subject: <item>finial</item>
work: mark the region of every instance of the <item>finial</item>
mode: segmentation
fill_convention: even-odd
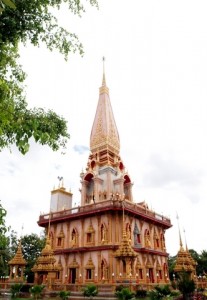
[[[23,234],[24,224],[22,224],[21,231],[21,237],[19,238],[22,238]]]
[[[104,55],[102,59],[103,61],[103,75],[102,86],[106,86],[105,73],[105,59]]]
[[[176,217],[178,221],[179,237],[180,243],[180,249],[183,249],[183,246],[181,236],[179,222],[179,218],[177,213],[176,212]]]
[[[62,188],[63,186],[63,177],[58,176],[57,179],[58,177],[59,183],[59,189],[60,187],[60,183],[62,183]]]
[[[183,229],[185,239],[185,243],[186,251],[188,251],[187,243],[186,238],[185,229]]]
[[[51,208],[49,214],[48,227],[47,238],[51,237],[50,236],[50,232],[51,220]]]

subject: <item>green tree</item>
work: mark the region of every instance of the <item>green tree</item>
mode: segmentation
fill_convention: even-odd
[[[198,261],[197,259],[197,263],[196,270],[197,274],[202,276],[207,273],[207,251],[205,250],[203,250],[199,256]]]
[[[189,298],[189,295],[194,292],[196,286],[194,280],[192,280],[191,281],[190,276],[187,272],[183,271],[183,272],[179,274],[178,284],[178,288],[183,295],[183,298],[184,300]]]
[[[33,234],[23,236],[21,239],[22,251],[24,258],[26,261],[27,262],[25,270],[25,276],[27,276],[27,281],[29,282],[33,282],[34,278],[34,275],[32,271],[31,270],[40,254],[45,245],[45,235],[39,236],[37,234],[31,233]]]
[[[8,266],[7,266],[9,259],[10,258],[8,249],[9,245],[9,241],[6,235],[9,229],[6,225],[6,216],[7,212],[3,207],[0,200],[0,276],[3,276],[8,275]]]
[[[168,259],[168,264],[169,276],[171,280],[173,280],[174,268],[175,268],[176,260],[177,256],[169,256]]]
[[[13,1],[9,0],[0,0],[0,14],[1,14],[5,6],[9,6],[11,8],[15,9],[16,6],[15,5]]]
[[[47,111],[40,108],[29,109],[25,99],[24,88],[24,82],[26,75],[22,69],[18,62],[19,54],[19,43],[31,42],[35,46],[40,46],[43,42],[50,51],[57,49],[66,59],[71,51],[83,54],[83,47],[75,33],[68,32],[66,29],[59,26],[56,18],[52,13],[51,7],[58,10],[63,2],[68,4],[69,11],[80,16],[85,10],[81,0],[16,0],[15,3],[16,8],[14,9],[6,5],[0,16],[0,114],[0,150],[15,144],[21,153],[25,154],[29,149],[31,138],[42,145],[48,145],[53,150],[64,149],[69,136],[67,129],[67,124],[63,117],[61,117],[51,110]],[[97,6],[97,0],[88,0],[92,6]]]

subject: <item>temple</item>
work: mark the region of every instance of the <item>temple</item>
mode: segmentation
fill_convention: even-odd
[[[174,272],[179,274],[185,272],[187,272],[189,276],[190,279],[195,280],[196,272],[196,267],[197,263],[196,262],[191,255],[186,244],[186,248],[184,250],[182,239],[181,240],[180,228],[179,230],[179,234],[180,248],[177,254],[176,261],[174,269]]]
[[[90,136],[90,152],[85,170],[80,173],[81,183],[80,190],[81,203],[79,207],[72,207],[72,192],[67,192],[63,184],[51,192],[51,211],[39,217],[38,224],[46,229],[48,249],[52,251],[53,262],[50,284],[86,284],[90,283],[103,284],[114,284],[122,282],[130,282],[143,285],[148,284],[168,283],[169,277],[167,261],[168,257],[165,244],[165,231],[171,227],[170,219],[149,209],[146,202],[136,203],[133,198],[132,188],[133,184],[120,155],[120,140],[109,96],[109,90],[106,84],[105,71],[103,72],[102,84],[99,90],[99,98]],[[48,265],[39,267],[37,262],[34,269],[36,283],[47,281]]]

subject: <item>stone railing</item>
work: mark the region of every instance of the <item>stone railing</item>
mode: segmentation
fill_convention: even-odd
[[[58,218],[63,218],[68,216],[72,214],[77,214],[77,215],[89,212],[95,212],[105,208],[112,209],[131,211],[135,212],[141,216],[150,218],[155,219],[158,221],[164,222],[169,225],[171,225],[171,223],[170,219],[166,217],[136,203],[127,201],[111,200],[107,200],[96,203],[90,204],[84,206],[80,206],[65,210],[58,211],[40,215],[39,220],[40,223],[50,219],[52,220]]]

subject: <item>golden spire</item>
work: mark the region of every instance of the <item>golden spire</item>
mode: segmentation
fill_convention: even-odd
[[[109,90],[107,86],[106,85],[105,70],[105,57],[103,57],[103,72],[102,85],[99,89],[99,93],[100,95],[105,94],[109,95]]]
[[[182,251],[184,251],[183,245],[181,237],[180,229],[179,222],[179,218],[177,213],[176,219],[177,217],[178,225],[179,235],[180,249]]]
[[[105,57],[103,60],[103,74],[102,85],[99,90],[99,99],[94,120],[91,132],[90,142],[90,146],[91,152],[96,153],[101,151],[102,154],[105,151],[110,151],[112,157],[114,155],[119,155],[120,147],[119,135],[113,113],[109,96],[109,90],[106,85],[105,72],[105,67],[104,63],[105,61]],[[107,163],[109,159],[107,157],[108,153],[105,157]]]
[[[105,73],[105,58],[103,55],[103,73],[102,86],[106,86]]]

